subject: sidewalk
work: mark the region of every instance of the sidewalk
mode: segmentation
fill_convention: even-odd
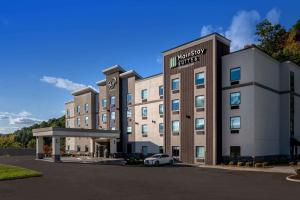
[[[294,168],[289,166],[278,166],[262,168],[256,168],[238,167],[222,166],[218,165],[216,166],[206,165],[197,165],[197,167],[204,168],[225,169],[223,170],[245,171],[249,171],[262,172],[277,173],[294,174],[295,174]]]

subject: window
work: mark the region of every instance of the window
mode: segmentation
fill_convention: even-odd
[[[85,146],[85,152],[88,152],[89,150],[88,146],[86,144]]]
[[[204,76],[204,72],[200,72],[202,73],[196,73],[195,78],[195,85],[204,85],[205,80]]]
[[[85,112],[87,113],[89,109],[89,104],[86,103],[84,106]]]
[[[204,101],[204,96],[196,96],[195,102],[196,106],[195,104],[196,108],[204,108],[204,103],[205,99]]]
[[[115,112],[111,112],[111,118],[109,119],[114,120],[115,120]]]
[[[127,95],[127,104],[133,103],[132,102],[132,95],[133,94],[129,93]]]
[[[164,113],[164,108],[163,104],[159,104],[159,115],[163,115]]]
[[[143,117],[147,117],[147,112],[148,114],[147,109],[147,107],[143,107],[141,108],[142,116]]]
[[[105,108],[107,107],[107,100],[106,99],[102,99],[102,107]]]
[[[238,67],[239,68],[234,68],[230,69],[230,78],[231,82],[235,82],[240,80],[240,68]]]
[[[240,129],[241,126],[240,121],[240,117],[231,117],[230,120],[230,128],[233,129]]]
[[[132,116],[132,109],[128,109],[127,112],[127,118],[131,118]]]
[[[176,100],[172,100],[172,111],[179,111],[179,108],[180,104],[178,99],[174,99]]]
[[[79,115],[80,113],[80,105],[77,105],[77,106],[76,110]]]
[[[240,92],[233,92],[235,93],[231,93],[230,96],[230,104],[231,106],[235,106],[240,105],[241,100],[240,97]]]
[[[70,151],[70,145],[67,145],[67,150]]]
[[[172,90],[179,90],[179,78],[175,78],[177,79],[172,79],[172,87],[171,85]]]
[[[172,146],[172,156],[175,157],[179,157],[180,153],[180,151],[179,146]]]
[[[143,155],[147,155],[148,153],[148,146],[142,146],[142,150],[141,150]]]
[[[163,153],[164,151],[163,146],[159,146],[159,153]]]
[[[164,133],[164,124],[163,123],[159,123],[159,133],[162,134]]]
[[[176,132],[175,133],[179,132],[179,120],[175,120],[173,121],[172,122],[172,132]]]
[[[241,147],[239,146],[230,146],[230,156],[233,157],[237,157],[241,155]]]
[[[132,133],[132,127],[128,126],[127,128],[127,132],[128,134]]]
[[[141,131],[143,135],[147,135],[148,131],[148,125],[144,124],[142,126],[142,130]]]
[[[149,90],[145,89],[141,91],[141,98],[142,100],[146,100],[148,97],[148,91]]]
[[[111,96],[110,99],[110,103],[111,105],[115,105],[116,101],[115,96]]]
[[[69,117],[70,117],[70,112],[68,108],[66,111],[66,116]]]
[[[80,118],[77,118],[77,126],[81,127],[80,126]]]
[[[202,146],[196,146],[196,158],[204,158],[205,156],[205,148]]]
[[[68,129],[69,125],[69,120],[66,120],[66,126]]]
[[[102,115],[102,122],[105,123],[107,122],[107,114],[105,113],[103,114]]]
[[[88,126],[89,121],[89,117],[87,115],[85,118],[85,125]]]
[[[205,122],[203,118],[196,118],[195,123],[195,129],[198,130],[204,130],[205,128]]]
[[[159,86],[159,96],[163,96],[164,94],[164,90],[163,86]]]
[[[81,149],[79,145],[77,145],[77,152],[80,152]]]

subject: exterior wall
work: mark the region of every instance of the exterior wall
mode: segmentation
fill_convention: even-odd
[[[108,109],[108,107],[103,107],[102,102],[103,99],[109,100],[107,98],[107,93],[106,89],[107,91],[106,85],[102,85],[104,86],[99,86],[99,92],[100,90],[99,97],[99,129],[103,129],[107,130],[109,126],[108,125],[108,120],[107,122],[103,122],[102,119],[102,115],[105,114],[107,115],[107,120],[109,116],[107,111]]]
[[[289,130],[290,124],[289,120],[290,116],[290,71],[295,71],[295,136],[297,140],[299,130],[299,113],[297,107],[299,110],[299,103],[297,95],[300,73],[299,67],[292,67],[285,64],[281,64],[272,58],[256,48],[250,48],[223,57],[223,131],[223,156],[229,156],[229,152],[230,146],[241,146],[241,157],[256,156],[261,157],[266,156],[289,155],[290,147],[290,134]],[[236,110],[231,110],[230,105],[230,93],[236,91],[241,91],[241,100],[240,109]],[[241,67],[241,79],[239,85],[230,86],[230,68]],[[239,134],[231,134],[230,129],[230,116],[241,116],[241,128]]]
[[[135,119],[134,138],[135,153],[141,153],[142,146],[148,146],[148,153],[159,153],[159,147],[163,147],[163,136],[159,132],[159,124],[164,122],[163,117],[164,116],[160,116],[159,111],[159,104],[163,104],[163,100],[159,97],[159,86],[163,85],[163,77],[161,73],[160,75],[136,81],[135,86],[135,94],[134,114]],[[142,102],[141,96],[141,92],[144,88],[148,90],[148,97],[147,102]],[[146,137],[143,137],[141,128],[143,124],[148,125],[148,129],[149,131]],[[141,111],[143,106],[148,108],[148,114],[147,119],[143,119]]]
[[[176,75],[180,75],[180,113],[176,115],[180,116],[180,133],[179,137],[180,143],[180,160],[184,162],[191,163],[195,163],[195,149],[198,144],[202,145],[201,140],[204,139],[195,134],[195,115],[194,111],[195,107],[195,92],[199,89],[194,89],[195,83],[194,70],[200,68],[205,68],[206,72],[205,76],[206,80],[205,89],[206,96],[205,97],[206,103],[205,108],[205,164],[216,164],[220,158],[222,130],[218,124],[221,123],[221,118],[217,113],[221,114],[221,108],[220,104],[221,90],[219,81],[218,81],[222,74],[221,65],[221,57],[229,52],[229,41],[215,34],[211,35],[164,52],[164,75],[165,97],[165,108],[166,110],[165,123],[168,124],[165,129],[165,139],[166,151],[168,154],[172,154],[172,146],[178,146],[178,142],[172,134],[171,127],[170,125],[176,114],[171,111],[171,101],[175,98],[171,92],[171,79]],[[197,61],[172,68],[169,67],[170,59],[176,57],[181,54],[185,54],[198,49],[205,49],[205,53],[199,56]]]
[[[74,102],[72,106],[67,104],[67,109],[70,108],[69,106],[73,107],[73,112],[69,112],[73,114],[74,114],[73,126],[70,126],[70,128],[96,129],[96,98],[98,98],[98,96],[92,92],[88,92],[88,93],[81,94],[77,96],[74,96]],[[92,138],[71,138],[67,137],[66,140],[66,150],[71,152],[73,151],[77,152],[77,148],[79,145],[80,149],[80,152],[84,152],[87,145],[89,151],[90,153],[92,149],[91,142]],[[85,110],[84,106],[87,102],[89,104],[87,113]],[[89,119],[88,125],[85,124],[85,119],[86,115]],[[77,105],[80,105],[80,113],[76,113],[77,107]],[[80,118],[80,126],[77,125],[77,118]]]

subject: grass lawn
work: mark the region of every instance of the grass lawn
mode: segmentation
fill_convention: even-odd
[[[34,177],[41,176],[42,174],[42,173],[32,170],[20,167],[15,166],[7,165],[0,164],[0,180],[5,180],[21,178]]]

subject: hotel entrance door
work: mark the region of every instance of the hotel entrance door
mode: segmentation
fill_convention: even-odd
[[[105,158],[109,157],[110,153],[110,143],[108,142],[97,142],[96,145],[96,157],[101,157]]]

